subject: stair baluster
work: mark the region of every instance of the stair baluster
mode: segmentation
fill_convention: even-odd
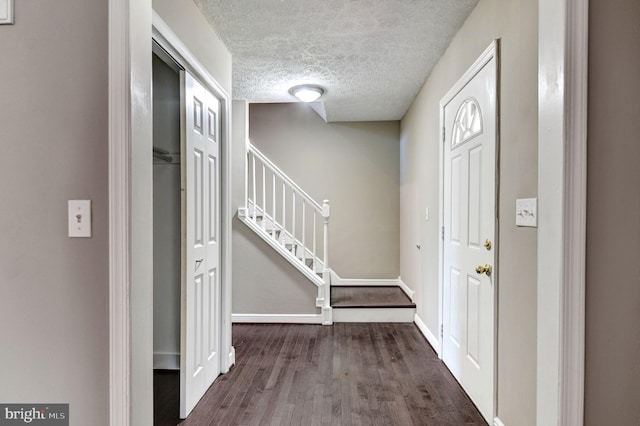
[[[276,177],[275,173],[273,174],[272,175],[272,207],[273,229],[273,237],[276,241],[278,237],[276,223]]]
[[[286,243],[285,238],[286,232],[286,183],[283,179],[282,192],[282,224],[281,241],[281,245],[284,247]]]

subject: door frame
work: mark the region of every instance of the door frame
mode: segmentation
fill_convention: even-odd
[[[538,45],[538,203],[537,300],[537,424],[541,426],[552,425],[582,425],[584,413],[586,238],[587,156],[588,61],[588,0],[539,0]]]
[[[230,97],[172,30],[152,9],[151,1],[109,0],[109,295],[110,359],[109,402],[110,426],[149,425],[153,424],[153,303],[152,261],[149,255],[152,249],[152,159],[151,155],[152,139],[151,67],[153,39],[196,77],[221,100],[221,277],[222,304],[221,355],[221,372],[225,374],[235,362],[235,351],[231,343],[231,105]]]
[[[154,12],[152,20],[152,39],[186,70],[193,76],[221,102],[220,109],[220,163],[221,167],[220,176],[220,204],[221,223],[220,230],[220,254],[221,316],[220,357],[221,367],[221,373],[226,373],[235,362],[235,351],[232,345],[231,326],[232,309],[231,298],[231,272],[232,220],[233,216],[231,198],[232,192],[231,177],[232,173],[231,166],[231,98],[225,90],[205,68],[162,19],[159,15]]]
[[[586,0],[539,0],[539,87],[547,90],[551,71],[561,69],[563,84],[555,88],[561,91],[539,90],[539,147],[538,166],[540,207],[546,211],[539,219],[538,287],[545,286],[549,291],[538,291],[537,422],[540,426],[561,425],[559,413],[572,413],[578,420],[567,424],[581,424],[584,392],[584,276],[586,196],[586,142],[588,5]],[[131,278],[145,265],[131,245],[139,243],[137,201],[131,198],[139,184],[139,178],[131,175],[131,166],[137,159],[131,142],[146,144],[144,150],[151,150],[149,100],[144,98],[150,88],[151,46],[149,40],[152,17],[151,1],[109,0],[108,32],[109,196],[109,326],[110,330],[109,393],[110,426],[122,426],[150,424],[153,415],[151,367],[146,371],[145,364],[151,366],[152,340],[148,330],[142,334],[141,350],[132,343],[132,336],[145,324],[138,324],[137,316],[153,317],[147,304],[152,284],[144,283],[142,299],[131,293]],[[560,176],[564,190],[561,194],[545,180],[544,172]],[[549,282],[544,282],[540,269],[557,264]],[[561,224],[569,224],[573,216],[581,223],[566,236]],[[555,310],[541,323],[541,307],[553,304]],[[553,345],[543,342],[544,332],[554,335]],[[559,362],[560,357],[579,361],[579,366]],[[560,161],[545,162],[558,152],[563,155]],[[558,292],[568,295],[560,305]],[[541,204],[545,197],[552,197],[548,205]],[[565,134],[564,121],[573,130]],[[544,423],[547,413],[551,416],[551,422]],[[563,279],[568,268],[570,280]],[[573,147],[564,157],[564,149]],[[559,397],[558,382],[563,390]],[[560,251],[561,258],[553,258]]]
[[[438,283],[439,293],[439,338],[438,357],[442,360],[444,347],[443,329],[444,319],[444,232],[444,204],[445,134],[444,111],[447,104],[481,71],[483,67],[494,58],[496,62],[496,96],[495,127],[495,160],[494,169],[495,181],[494,220],[495,224],[494,241],[494,265],[492,273],[494,285],[493,304],[493,400],[491,418],[495,418],[497,411],[497,353],[498,345],[497,324],[499,277],[499,223],[497,215],[499,204],[499,180],[500,172],[499,168],[500,148],[500,45],[499,39],[495,39],[444,95],[439,104],[439,138],[440,142],[439,157],[439,223],[441,231],[439,242]]]

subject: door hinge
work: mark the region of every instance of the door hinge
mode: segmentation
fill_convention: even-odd
[[[442,130],[442,138],[443,142],[445,141],[446,131],[446,129],[443,125]]]
[[[440,336],[442,339],[443,335],[443,324],[441,324],[440,331]]]
[[[444,225],[441,229],[441,239],[444,240],[445,236],[445,229]]]

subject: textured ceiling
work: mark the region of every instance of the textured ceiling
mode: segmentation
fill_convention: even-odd
[[[327,121],[397,120],[402,118],[432,69],[478,0],[194,0],[233,55],[233,98],[259,103],[296,101],[288,92],[289,87],[304,83],[314,83],[325,87],[327,92],[322,99],[323,105],[313,108],[325,113]]]

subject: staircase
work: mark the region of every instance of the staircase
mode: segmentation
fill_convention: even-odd
[[[333,277],[334,285],[344,282],[329,268],[329,233],[330,205],[328,199],[319,204],[247,140],[245,163],[245,184],[246,204],[238,212],[239,219],[258,235],[317,287],[316,307],[321,309],[323,325],[330,325],[334,322],[412,322],[415,312],[415,306],[399,287],[392,288],[379,286],[373,288],[360,286],[353,288],[331,286]]]

